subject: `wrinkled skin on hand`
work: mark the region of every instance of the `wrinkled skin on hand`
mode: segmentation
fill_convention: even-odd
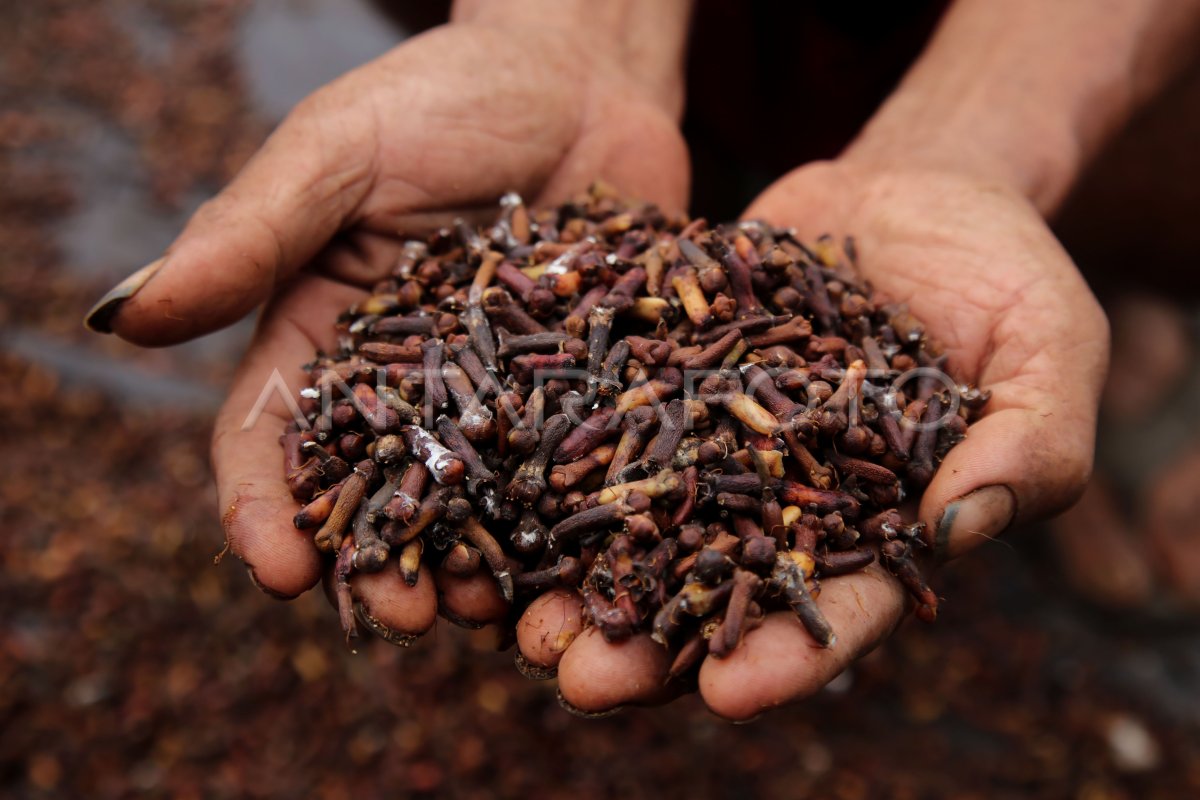
[[[1090,473],[1098,397],[1107,361],[1107,322],[1083,280],[1036,210],[1018,194],[998,185],[956,174],[885,169],[847,161],[811,164],[782,178],[751,205],[745,216],[797,228],[803,242],[825,233],[855,236],[863,273],[879,291],[906,303],[948,351],[950,374],[993,391],[986,415],[949,454],[916,511],[937,538],[941,557],[954,557],[1007,528],[1011,522],[1045,516],[1073,503]],[[893,630],[906,612],[906,595],[878,562],[863,572],[824,581],[818,603],[839,637],[835,648],[820,649],[791,612],[774,612],[724,661],[708,656],[701,669],[699,691],[713,712],[740,720],[814,693]],[[614,647],[589,631],[568,650],[560,669],[560,685],[566,700],[587,709],[664,699],[661,685],[668,665],[665,653],[650,653],[641,641]],[[554,613],[549,597],[525,618],[539,620],[551,640],[564,613]],[[975,507],[947,513],[947,506],[977,490]],[[522,641],[534,651],[542,640],[525,630]]]
[[[422,35],[318,91],[295,109],[229,187],[197,212],[148,281],[122,305],[110,322],[115,333],[137,344],[171,345],[228,325],[266,301],[256,334],[216,423],[212,449],[223,521],[232,551],[244,560],[258,586],[276,597],[294,597],[317,584],[322,567],[309,538],[291,526],[297,507],[281,480],[280,434],[290,414],[277,394],[251,428],[242,426],[275,369],[294,391],[306,382],[300,366],[334,345],[332,321],[395,263],[401,232],[427,229],[479,208],[494,219],[496,200],[515,189],[531,204],[556,203],[580,191],[598,177],[674,211],[685,207],[689,180],[686,147],[676,127],[677,110],[663,109],[595,42],[570,40],[562,31],[502,31],[460,23]],[[437,601],[429,573],[410,589],[391,571],[354,584],[356,595],[376,621],[400,633],[418,633],[433,624]],[[485,583],[439,580],[447,604],[460,618],[494,620],[497,602]]]
[[[332,320],[392,266],[400,241],[396,233],[438,225],[515,189],[532,205],[561,201],[600,176],[631,195],[674,209],[685,207],[688,188],[687,151],[676,125],[677,109],[664,109],[640,90],[619,62],[588,42],[568,40],[561,31],[506,32],[459,24],[425,34],[319,91],[295,110],[230,186],[199,210],[154,273],[110,321],[117,335],[143,345],[169,345],[221,328],[266,302],[258,329],[217,421],[212,450],[227,539],[264,591],[290,598],[317,584],[322,565],[308,538],[291,527],[296,506],[280,477],[281,453],[277,439],[288,417],[282,398],[275,396],[252,428],[242,426],[275,369],[293,389],[305,383],[299,366],[333,343]],[[1089,470],[1096,400],[1107,350],[1105,321],[1080,278],[1035,211],[1015,193],[952,175],[881,170],[837,163],[810,165],[782,179],[749,208],[747,215],[797,227],[806,240],[826,232],[857,237],[864,273],[880,289],[905,302],[949,348],[951,372],[994,391],[989,413],[950,455],[921,504],[920,514],[936,531],[947,503],[983,486],[1004,485],[1003,500],[972,516],[943,539],[950,556],[1019,519],[1045,514],[1070,502]],[[814,692],[894,627],[904,611],[904,592],[876,564],[862,573],[826,581],[819,603],[840,637],[835,649],[820,650],[791,615],[773,614],[727,660],[707,659],[700,673],[700,694],[716,713],[739,720]],[[617,646],[579,628],[578,598],[560,590],[535,601],[517,631],[521,649],[533,663],[557,664],[563,697],[583,710],[665,701],[667,653],[643,635]],[[438,598],[459,617],[487,622],[503,614],[491,582],[435,578],[426,572],[413,589],[391,573],[357,582],[355,592],[375,622],[399,634],[418,633],[433,624]]]

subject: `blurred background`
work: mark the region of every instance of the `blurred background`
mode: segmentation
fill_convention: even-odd
[[[524,680],[489,631],[467,632],[445,624],[407,651],[373,640],[347,651],[324,599],[313,593],[286,605],[258,593],[234,558],[213,565],[223,543],[207,461],[208,428],[253,322],[171,350],[142,351],[81,328],[86,309],[109,285],[162,252],[194,208],[232,176],[289,108],[309,91],[439,19],[439,3],[396,9],[359,0],[41,0],[0,5],[0,382],[0,417],[6,422],[0,473],[0,795],[16,797],[491,797],[696,796],[1173,798],[1200,796],[1200,452],[1196,289],[1200,248],[1200,77],[1189,75],[1144,114],[1086,178],[1059,224],[1060,234],[1113,315],[1115,343],[1095,481],[1080,507],[1051,524],[985,547],[938,576],[945,612],[934,626],[911,622],[817,697],[743,727],[722,723],[693,698],[600,720],[578,720],[558,708],[553,684]],[[695,213],[731,217],[769,180],[804,159],[833,155],[889,89],[937,19],[938,4],[893,9],[866,26],[841,4],[816,2],[788,19],[701,0],[695,40],[766,41],[759,52],[801,55],[713,74],[711,59],[691,65],[692,83],[710,89],[690,102],[686,126],[697,162]],[[716,100],[729,86],[798,119],[819,107],[823,126],[778,124],[791,133],[779,147],[750,147]],[[806,105],[768,99],[753,72],[764,67],[793,82]]]

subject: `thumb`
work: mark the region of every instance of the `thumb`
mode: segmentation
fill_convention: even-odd
[[[1080,339],[1066,347],[1047,344],[1038,358],[1030,359],[1029,370],[992,384],[985,372],[980,383],[993,391],[985,416],[971,426],[964,441],[949,451],[920,502],[920,518],[926,522],[938,558],[955,558],[1003,532],[1014,523],[1040,519],[1064,510],[1078,499],[1090,476],[1094,449],[1098,396],[1105,372],[1107,349],[1107,327],[1097,307],[1094,313],[1067,314],[1060,325],[1073,326]],[[1031,368],[1034,361],[1042,361],[1041,368]]]
[[[365,197],[371,185],[373,142],[370,126],[330,125],[329,120],[357,117],[347,108],[330,108],[330,95],[319,92],[297,106],[228,187],[198,210],[184,230],[163,256],[132,274],[102,297],[84,319],[93,331],[116,334],[143,346],[168,346],[226,326],[241,318],[267,298],[277,284],[287,278],[319,252]]]

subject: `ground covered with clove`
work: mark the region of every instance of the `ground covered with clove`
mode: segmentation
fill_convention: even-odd
[[[552,683],[528,681],[513,669],[511,652],[496,652],[494,635],[442,625],[407,651],[375,639],[351,654],[330,631],[336,615],[317,592],[285,606],[256,592],[234,560],[212,565],[221,540],[203,460],[208,417],[121,411],[94,391],[62,399],[60,380],[42,367],[5,355],[3,413],[13,427],[6,444],[22,461],[0,484],[0,517],[7,531],[0,596],[6,615],[0,636],[0,792],[17,796],[374,797],[395,792],[453,797],[521,795],[535,797],[671,796],[970,797],[1184,797],[1200,791],[1200,758],[1194,720],[1170,694],[1171,670],[1186,664],[1183,639],[1162,633],[1116,630],[1083,614],[1059,593],[1053,573],[1037,570],[1038,551],[996,546],[951,568],[935,585],[947,598],[937,625],[910,624],[817,697],[748,726],[730,726],[711,717],[694,698],[601,720],[579,720],[559,709]]]
[[[715,721],[694,699],[590,722],[561,713],[551,685],[519,676],[490,633],[441,626],[407,651],[375,640],[351,654],[330,630],[337,617],[317,592],[285,606],[261,595],[233,559],[212,565],[222,541],[205,457],[211,417],[240,341],[235,336],[172,352],[140,352],[112,340],[87,339],[77,323],[93,299],[133,265],[118,243],[168,237],[189,197],[225,180],[264,129],[244,112],[246,98],[234,66],[243,18],[227,3],[108,2],[5,4],[0,12],[0,307],[0,414],[6,422],[0,478],[0,609],[0,795],[16,797],[528,797],[691,796],[1174,798],[1200,795],[1199,641],[1194,629],[1127,625],[1081,608],[1062,589],[1058,568],[1036,537],[987,547],[934,579],[943,602],[936,627],[910,623],[817,697],[746,727]],[[167,49],[143,47],[147,24]],[[125,207],[131,216],[119,225],[102,213]],[[96,164],[126,164],[131,168],[95,173]]]

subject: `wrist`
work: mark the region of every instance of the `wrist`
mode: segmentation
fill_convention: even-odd
[[[945,103],[916,91],[896,93],[879,111],[841,156],[845,161],[875,169],[927,170],[961,175],[1023,196],[1046,217],[1052,215],[1067,195],[1084,163],[1084,149],[1067,120],[1047,113],[1024,120],[988,99],[982,108],[973,108],[967,103]]]
[[[685,93],[684,75],[687,39],[693,0],[657,0],[650,2],[635,0],[608,0],[600,4],[583,0],[455,0],[451,15],[451,24],[475,24],[511,30],[515,36],[532,29],[578,42],[580,59],[598,59],[614,65],[675,120],[682,115]]]
[[[1025,196],[1044,214],[1053,214],[1088,161],[1148,96],[1152,96],[1188,59],[1193,35],[1200,29],[1200,4],[1161,0],[1004,0],[955,0],[918,62],[845,155],[851,159],[963,172],[1008,185]]]

